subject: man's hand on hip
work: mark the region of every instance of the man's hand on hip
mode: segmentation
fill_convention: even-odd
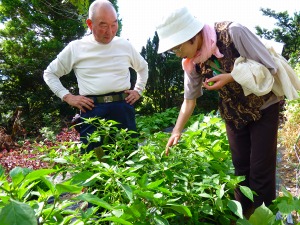
[[[139,93],[137,91],[133,90],[125,90],[124,92],[129,95],[125,98],[126,102],[130,104],[131,105],[132,105],[141,97]]]
[[[68,103],[68,104],[81,110],[81,111],[85,113],[87,109],[88,110],[92,110],[92,109],[94,106],[94,101],[91,99],[84,96],[78,95],[66,94],[63,98],[64,101]]]

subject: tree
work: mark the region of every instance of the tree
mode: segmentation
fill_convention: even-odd
[[[42,76],[45,69],[67,43],[84,35],[86,29],[75,7],[71,4],[63,3],[59,0],[2,0],[0,3],[0,23],[3,23],[5,27],[0,30],[0,67],[1,75],[6,78],[1,80],[0,105],[0,114],[6,114],[10,111],[14,111],[17,106],[23,106],[27,130],[31,131],[35,131],[42,126],[46,126],[44,116],[57,110],[61,112],[66,112],[66,107],[49,89],[45,84]],[[76,91],[75,76],[70,76],[62,81],[68,87]],[[51,118],[47,120],[48,124],[53,122]]]
[[[70,3],[74,5],[77,8],[81,18],[83,22],[84,24],[87,17],[88,17],[88,13],[89,7],[92,2],[94,2],[94,0],[62,0],[62,3]],[[118,36],[121,32],[122,28],[122,20],[120,17],[118,21],[119,29],[117,34]],[[117,0],[110,0],[110,1],[114,6],[115,10],[116,9],[118,15],[118,9]]]
[[[62,3],[70,3],[74,5],[78,10],[78,11],[81,15],[85,15],[87,16],[88,9],[91,2],[93,2],[93,0],[62,0]]]
[[[141,54],[148,63],[149,71],[149,76],[144,95],[143,105],[141,107],[141,111],[145,113],[162,112],[169,108],[180,107],[184,98],[184,73],[182,68],[181,59],[174,54],[167,51],[161,54],[157,54],[159,38],[156,32],[152,40],[148,39],[146,47],[143,47]],[[215,91],[208,91],[204,90],[204,94],[197,101],[198,108],[195,109],[196,113],[207,113],[213,110],[217,111],[218,93]]]
[[[269,40],[273,39],[278,42],[284,43],[283,53],[281,54],[287,59],[291,59],[292,64],[300,62],[300,12],[295,12],[293,17],[290,17],[287,11],[277,13],[273,10],[269,9],[270,8],[264,9],[262,8],[263,15],[276,19],[278,21],[274,24],[278,27],[270,31],[266,29],[256,25],[256,31],[259,36]]]
[[[149,71],[149,76],[146,88],[144,100],[144,111],[153,112],[161,112],[167,109],[172,107],[177,106],[182,102],[183,96],[182,92],[183,90],[183,71],[181,65],[181,59],[176,57],[175,55],[167,52],[162,54],[157,54],[158,44],[158,36],[156,32],[152,40],[148,39],[146,47],[143,47],[141,54],[145,59],[148,63]]]

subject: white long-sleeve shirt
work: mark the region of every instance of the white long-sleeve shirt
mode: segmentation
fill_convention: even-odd
[[[140,93],[144,90],[148,77],[148,64],[144,59],[127,40],[116,36],[109,44],[102,44],[96,41],[93,35],[83,37],[82,39],[70,42],[58,55],[56,59],[52,61],[44,72],[44,79],[46,83],[54,93],[56,95],[61,98],[70,92],[61,84],[60,77],[70,73],[73,69],[77,79],[80,95],[100,95],[112,92],[117,92],[127,90],[131,87],[129,67],[133,68],[137,73],[137,80],[134,89]]]

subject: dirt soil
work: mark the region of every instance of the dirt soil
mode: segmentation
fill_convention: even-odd
[[[292,150],[288,150],[281,148],[278,149],[277,175],[278,181],[278,188],[277,186],[278,191],[278,195],[281,196],[282,194],[282,187],[283,187],[292,194],[292,196],[298,197],[300,192],[299,188],[300,164],[300,154],[299,156],[300,150],[300,142],[296,144]],[[295,212],[294,212],[291,219],[294,221],[300,222],[300,215]],[[290,223],[286,222],[287,225],[293,224],[295,223]]]
[[[288,151],[282,148],[278,148],[278,161],[277,166],[279,182],[279,186],[283,186],[294,196],[298,196],[300,192],[299,188],[299,179],[300,173],[299,168],[300,162],[299,155],[300,143],[298,143],[298,146],[295,145],[293,150]]]

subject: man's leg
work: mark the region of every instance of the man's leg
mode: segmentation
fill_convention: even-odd
[[[122,102],[110,103],[109,108],[109,112],[107,116],[107,119],[116,121],[120,123],[120,125],[118,125],[118,128],[128,129],[129,130],[136,131],[135,112],[134,106],[133,106],[129,104],[124,101],[120,101]]]
[[[81,117],[86,119],[99,117],[97,118],[101,119],[101,118],[105,119],[105,116],[106,118],[108,112],[108,108],[106,104],[95,104],[95,107],[91,110],[86,111],[86,113],[81,113]],[[82,143],[87,144],[88,144],[88,136],[94,133],[97,129],[96,125],[84,123],[81,125],[80,132],[80,139]],[[100,142],[93,142],[88,145],[86,149],[82,149],[81,151],[82,155],[83,153],[87,153],[92,150],[102,145],[102,139],[101,137]]]

